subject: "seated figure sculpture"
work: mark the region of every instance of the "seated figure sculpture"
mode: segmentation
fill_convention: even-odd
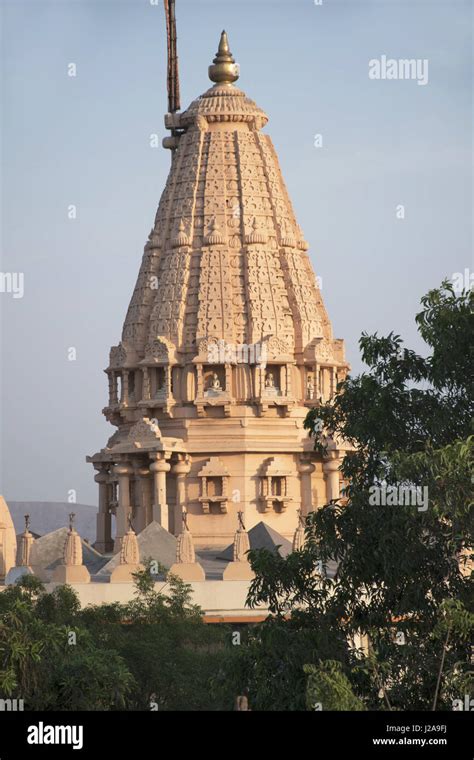
[[[266,395],[279,395],[279,388],[275,385],[275,381],[274,376],[272,372],[268,372],[265,376],[265,386],[264,391]]]
[[[217,373],[213,372],[209,378],[207,383],[207,387],[205,393],[208,396],[212,396],[221,394],[223,390]]]

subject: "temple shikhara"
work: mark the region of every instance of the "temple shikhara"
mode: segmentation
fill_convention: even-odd
[[[100,552],[119,551],[130,517],[137,535],[154,521],[176,536],[181,533],[183,511],[196,547],[223,547],[233,540],[242,513],[247,531],[261,521],[291,541],[298,526],[298,518],[339,495],[340,451],[334,446],[325,462],[313,452],[313,441],[302,425],[309,408],[329,399],[347,372],[343,341],[335,338],[308,255],[308,245],[296,220],[271,139],[262,131],[269,118],[235,83],[240,75],[224,31],[209,76],[213,85],[182,112],[168,112],[164,122],[172,134],[162,142],[172,153],[171,169],[144,252],[143,259],[124,324],[121,341],[111,348],[107,372],[109,395],[104,414],[116,430],[102,450],[89,458],[95,467],[99,491],[96,547]]]
[[[253,574],[247,555],[249,548],[267,548],[286,556],[304,544],[304,516],[340,495],[340,467],[344,445],[330,439],[325,457],[314,452],[314,441],[303,425],[309,409],[329,400],[348,371],[342,339],[335,339],[308,254],[308,245],[297,222],[270,137],[263,132],[268,116],[234,84],[240,76],[224,31],[208,75],[213,85],[180,113],[175,38],[168,23],[168,112],[164,122],[171,133],[162,143],[171,153],[171,170],[149,235],[119,344],[111,348],[107,369],[108,400],[103,412],[115,430],[102,450],[86,458],[93,464],[100,494],[95,542],[79,535],[72,512],[68,524],[44,535],[30,532],[27,514],[23,533],[16,535],[6,502],[0,498],[0,581],[9,584],[32,572],[48,584],[71,583],[83,604],[132,599],[134,574],[149,559],[156,561],[157,583],[169,571],[192,583],[195,600],[210,621],[255,619],[259,612],[246,610],[247,593]]]

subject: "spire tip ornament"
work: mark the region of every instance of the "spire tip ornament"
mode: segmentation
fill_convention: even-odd
[[[218,50],[216,56],[213,60],[213,64],[208,67],[209,79],[219,85],[227,84],[229,85],[235,82],[239,77],[239,68],[234,59],[230,51],[227,34],[225,30],[223,30],[220,38]]]

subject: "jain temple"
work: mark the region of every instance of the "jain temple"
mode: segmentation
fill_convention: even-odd
[[[210,87],[184,110],[167,113],[164,124],[172,132],[162,143],[171,153],[171,169],[148,238],[119,343],[111,348],[107,369],[108,397],[103,413],[115,430],[102,449],[87,458],[94,468],[98,491],[97,532],[94,545],[84,544],[73,525],[37,539],[18,535],[15,561],[6,504],[0,512],[0,577],[31,567],[49,581],[76,583],[83,603],[132,596],[131,572],[147,557],[153,557],[194,584],[195,599],[209,615],[242,614],[251,573],[245,553],[249,547],[270,546],[285,554],[297,547],[302,517],[340,495],[340,463],[345,451],[333,441],[324,459],[314,451],[314,442],[302,425],[310,408],[330,399],[348,371],[342,339],[335,338],[308,255],[308,245],[298,224],[270,137],[263,131],[269,117],[235,84],[240,74],[223,31],[216,56],[209,68]]]

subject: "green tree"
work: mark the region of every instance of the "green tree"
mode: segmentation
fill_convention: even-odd
[[[57,587],[51,594],[46,592],[40,580],[33,576],[26,576],[20,582],[7,588],[0,596],[0,697],[23,699],[26,710],[90,710],[113,709],[123,706],[133,680],[123,660],[116,651],[101,647],[91,636],[81,621],[79,601],[74,591],[68,586]]]
[[[326,660],[316,665],[304,665],[304,671],[308,676],[306,691],[306,702],[309,710],[322,710],[323,706],[325,711],[362,711],[366,709],[363,701],[354,695],[350,681],[344,673],[339,661]]]
[[[231,679],[225,675],[224,666],[235,657],[228,628],[207,625],[203,621],[202,611],[192,603],[190,587],[178,578],[170,575],[166,586],[167,594],[157,590],[148,568],[136,575],[136,597],[128,604],[115,603],[81,608],[76,593],[68,586],[59,586],[48,594],[40,580],[29,575],[0,594],[0,698],[23,698],[26,710],[115,710],[124,709],[147,710],[231,710],[236,692]]]
[[[133,687],[127,698],[127,708],[138,710],[231,710],[235,694],[232,680],[224,675],[224,665],[232,659],[231,633],[226,627],[204,624],[202,610],[192,602],[191,587],[176,576],[169,575],[165,586],[157,590],[147,561],[145,570],[135,574],[136,592],[135,599],[126,604],[114,604],[89,607],[81,613],[88,630],[102,647],[116,651],[126,664],[133,679]]]
[[[452,700],[472,692],[471,643],[474,626],[472,586],[473,509],[473,381],[472,377],[473,293],[468,291],[457,297],[448,281],[422,298],[422,310],[416,317],[419,332],[428,347],[425,358],[404,347],[400,336],[361,336],[360,345],[367,371],[340,384],[334,402],[312,409],[304,425],[315,438],[315,446],[325,457],[330,439],[344,440],[353,447],[341,466],[346,489],[343,499],[332,502],[307,517],[305,548],[284,560],[264,552],[249,554],[256,576],[249,594],[249,604],[267,603],[288,636],[292,625],[284,616],[296,616],[304,633],[320,627],[334,644],[334,652],[308,656],[307,663],[322,668],[326,660],[338,660],[341,670],[326,670],[326,678],[347,677],[355,694],[370,709],[452,709]],[[386,488],[419,488],[427,497],[427,505],[377,503]],[[281,686],[290,684],[304,694],[299,662],[288,661],[286,671],[279,676]],[[369,643],[369,652],[348,644],[362,634]],[[338,568],[333,579],[317,571],[336,563]]]

